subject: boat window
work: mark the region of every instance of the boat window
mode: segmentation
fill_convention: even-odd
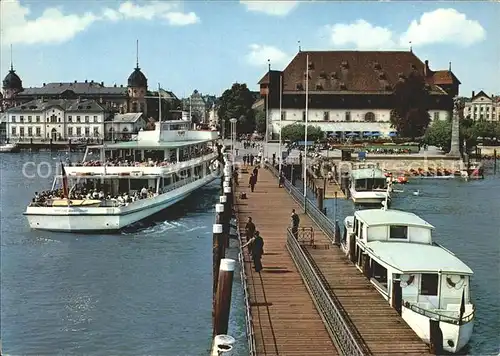
[[[372,277],[377,281],[379,285],[386,289],[387,289],[387,269],[372,259]]]
[[[437,274],[422,274],[421,277],[421,290],[420,294],[423,295],[433,296],[437,296],[438,292],[438,283],[439,279]]]
[[[389,237],[392,239],[407,239],[408,237],[408,227],[406,226],[399,226],[394,225],[390,226],[390,233]]]

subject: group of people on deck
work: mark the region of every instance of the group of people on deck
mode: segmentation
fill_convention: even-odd
[[[162,161],[144,160],[137,161],[124,159],[114,159],[112,160],[108,160],[103,163],[99,160],[93,161],[78,162],[70,165],[75,166],[98,167],[104,166],[111,167],[160,167],[167,166],[173,164],[167,159]]]

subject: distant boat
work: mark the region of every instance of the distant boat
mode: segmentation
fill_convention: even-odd
[[[414,191],[413,194],[415,196],[419,196],[420,194],[420,190],[416,190],[418,191]]]
[[[15,152],[17,151],[19,147],[17,143],[5,143],[0,145],[0,152],[8,153],[11,152]]]
[[[350,179],[350,192],[352,200],[356,204],[380,204],[386,201],[390,202],[390,195],[387,180],[382,170],[376,167],[362,168],[361,167],[352,171]]]

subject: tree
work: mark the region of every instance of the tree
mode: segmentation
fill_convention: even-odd
[[[449,151],[451,144],[452,128],[452,124],[447,120],[436,120],[428,127],[425,133],[423,141],[425,144],[441,147],[444,151]]]
[[[305,133],[305,125],[301,124],[293,124],[285,126],[281,129],[282,140],[288,140],[292,142],[300,141],[304,141]],[[308,125],[308,133],[307,137],[308,141],[315,141],[323,138],[324,134],[320,127]]]
[[[266,115],[264,111],[260,111],[260,110],[255,112],[255,122],[256,126],[255,130],[260,134],[265,134],[266,130]]]
[[[251,109],[254,102],[254,98],[252,94],[245,84],[234,83],[230,89],[225,90],[220,99],[218,112],[219,126],[225,133],[226,137],[230,136],[231,125],[229,120],[235,117],[238,121],[236,126],[237,134],[244,134],[253,133],[255,129],[255,122],[254,111]]]
[[[423,135],[431,120],[427,109],[427,105],[429,101],[429,91],[423,77],[414,71],[405,79],[397,83],[394,88],[393,97],[394,107],[391,112],[390,119],[392,125],[398,132],[400,136],[415,138]]]

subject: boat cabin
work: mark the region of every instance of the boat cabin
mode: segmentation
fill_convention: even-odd
[[[469,277],[473,274],[472,270],[452,253],[432,240],[433,226],[413,213],[395,210],[377,209],[356,211],[354,216],[348,217],[345,222],[343,245],[351,260],[372,283],[377,290],[400,312],[403,305],[415,309],[439,311],[441,317],[455,318],[460,307],[463,293],[465,301],[469,301]],[[465,309],[472,313],[473,306],[469,303]]]
[[[383,171],[377,168],[360,168],[352,171],[351,176],[351,185],[354,190],[358,192],[366,191],[379,190],[387,190],[387,179],[384,174]]]

